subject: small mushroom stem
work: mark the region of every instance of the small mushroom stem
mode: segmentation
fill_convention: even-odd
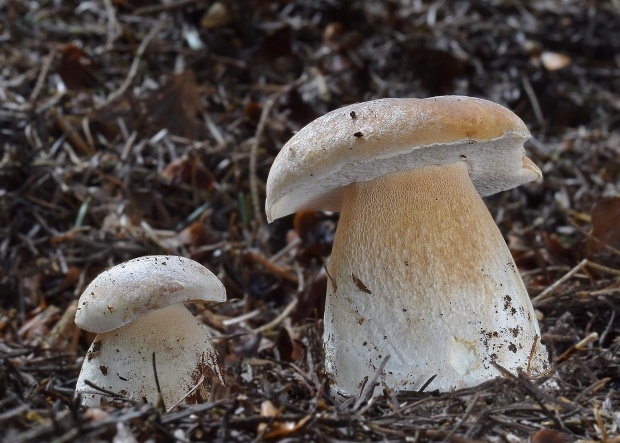
[[[500,374],[491,362],[496,362],[511,371],[529,366],[534,374],[543,371],[547,363],[547,352],[541,344],[530,357],[533,343],[541,337],[529,297],[505,241],[470,179],[466,163],[460,162],[449,165],[428,167],[390,174],[374,180],[350,185],[345,188],[342,209],[331,258],[330,273],[336,284],[328,285],[324,337],[327,370],[336,394],[347,396],[359,393],[360,383],[365,376],[372,378],[387,354],[391,357],[381,373],[381,381],[392,390],[416,390],[433,375],[437,376],[427,389],[447,390],[477,385]]]
[[[160,392],[164,405],[174,405],[184,399],[188,403],[204,402],[214,379],[219,379],[223,384],[223,378],[220,360],[214,348],[207,330],[189,311],[182,303],[176,303],[147,314],[118,329],[98,334],[86,355],[77,383],[76,392],[82,393],[82,404],[89,406],[99,406],[105,396],[89,387],[87,381],[109,392],[117,393],[120,398],[127,397],[140,401],[144,399],[156,405]],[[156,365],[153,364],[153,354],[156,354]],[[200,389],[193,394],[198,383]]]

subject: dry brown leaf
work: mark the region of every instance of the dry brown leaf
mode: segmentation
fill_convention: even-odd
[[[586,246],[587,254],[588,258],[595,260],[609,259],[615,257],[615,261],[620,261],[620,254],[617,253],[620,248],[620,197],[614,197],[598,202],[593,208],[591,214],[591,223],[592,225],[591,234],[588,238]]]
[[[100,83],[97,78],[94,64],[90,57],[81,49],[73,44],[68,44],[62,52],[61,59],[57,71],[68,89],[75,90],[94,87]]]
[[[165,182],[171,186],[178,187],[182,185],[186,185],[203,190],[212,190],[214,182],[214,176],[204,165],[198,156],[191,152],[173,161],[166,166],[160,175]]]
[[[531,443],[566,443],[567,441],[566,437],[559,433],[553,430],[547,429],[542,429],[531,435],[530,440]]]
[[[208,29],[215,28],[224,26],[232,22],[232,16],[226,6],[220,2],[214,2],[201,19],[201,27]]]
[[[309,421],[312,416],[310,415],[304,417],[296,422],[292,421],[278,421],[276,417],[282,412],[283,408],[277,408],[268,400],[261,402],[260,415],[262,417],[274,418],[274,420],[269,423],[260,423],[258,426],[258,432],[263,433],[268,429],[270,430],[264,434],[264,438],[268,440],[282,438],[288,436],[301,428]]]
[[[170,77],[167,83],[146,100],[146,104],[149,111],[147,122],[157,128],[166,127],[171,133],[195,140],[207,138],[207,128],[197,116],[202,109],[194,71],[188,70]]]

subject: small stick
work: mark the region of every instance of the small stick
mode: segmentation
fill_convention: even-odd
[[[456,432],[470,416],[475,406],[479,399],[480,393],[478,390],[474,395],[467,408],[465,412],[458,422],[454,427],[443,440],[442,443],[449,443]]]
[[[147,35],[140,44],[130,67],[130,69],[126,78],[119,88],[111,93],[102,103],[97,106],[97,110],[106,106],[124,94],[131,84],[137,73],[141,59],[146,49],[150,42],[163,27],[163,23],[161,20]]]
[[[265,224],[263,218],[261,204],[262,201],[259,197],[257,171],[257,165],[258,147],[260,143],[267,119],[280,93],[277,93],[267,98],[267,99],[262,110],[255,134],[253,143],[251,143],[249,169],[249,178],[252,201],[254,213],[254,218],[258,223],[261,234],[264,236],[265,232]]]
[[[595,263],[589,260],[587,260],[587,266],[596,270],[615,276],[620,276],[620,270],[619,270],[605,266]]]
[[[112,397],[114,399],[121,399],[127,401],[129,401],[135,404],[138,404],[139,402],[131,398],[120,395],[119,394],[98,386],[94,383],[89,380],[85,379],[84,382],[86,385],[96,390],[97,391],[107,395],[108,396]]]
[[[587,259],[583,259],[581,262],[546,289],[531,300],[534,306],[540,305],[542,301],[546,300],[552,292],[582,269],[586,267],[615,276],[620,276],[620,270],[598,264]]]
[[[116,11],[113,4],[112,5],[112,0],[104,0],[105,7],[107,16],[107,38],[105,47],[108,51],[112,49],[114,41],[120,32],[119,30],[120,26],[116,17]]]
[[[197,383],[182,397],[174,404],[168,409],[166,410],[166,414],[167,413],[173,410],[173,409],[184,401],[198,389],[202,385],[205,380],[205,376],[203,371]]]
[[[420,393],[422,393],[432,382],[437,376],[437,374],[435,374],[429,378],[422,386],[418,391]]]
[[[265,257],[258,253],[250,250],[244,253],[244,257],[249,259],[253,262],[258,264],[264,267],[267,271],[288,281],[292,283],[297,285],[299,281],[298,280],[297,276],[292,274],[282,267],[274,263]]]
[[[37,79],[37,81],[29,98],[29,102],[34,106],[34,103],[38,97],[48,73],[51,66],[53,60],[57,52],[57,48],[53,47],[49,55],[44,59],[42,68]]]
[[[158,396],[156,407],[161,410],[165,412],[166,410],[164,401],[161,393],[161,389],[157,371],[156,364],[156,359],[155,352],[153,352],[152,355],[152,363]]]
[[[545,127],[546,125],[545,121],[540,105],[533,88],[529,81],[526,77],[522,77],[522,83],[525,91],[527,95],[530,100],[534,113],[538,122],[541,127]]]
[[[337,285],[335,280],[330,274],[326,265],[324,263],[324,269],[329,280],[330,280],[332,287],[333,292],[336,293],[337,291]]]
[[[262,312],[258,309],[254,310],[246,313],[239,316],[227,319],[222,321],[222,325],[227,326],[240,323],[254,317]]]
[[[561,355],[557,358],[556,363],[557,364],[561,363],[569,358],[575,353],[584,348],[590,343],[598,339],[598,333],[594,332],[585,337],[585,338],[568,349]]]
[[[288,252],[296,247],[301,244],[301,239],[297,236],[279,251],[270,257],[269,260],[271,262],[276,262],[284,255],[288,253]]]
[[[287,305],[286,307],[274,320],[255,329],[253,329],[253,332],[262,332],[266,330],[271,329],[275,326],[282,322],[292,311],[296,306],[299,298],[295,297],[292,302]]]
[[[358,398],[352,410],[358,410],[363,403],[369,402],[373,394],[376,387],[379,386],[379,379],[381,375],[391,356],[388,353],[382,361],[378,369],[376,370],[372,380],[367,386],[368,387],[367,391],[365,385],[362,389],[362,392]],[[365,409],[361,409],[356,415],[356,418],[363,414]],[[366,390],[366,394],[362,395],[364,390]]]
[[[51,108],[51,113],[56,123],[61,130],[66,136],[70,144],[82,155],[92,155],[94,152],[73,126],[56,111],[55,108]]]
[[[543,300],[549,296],[553,291],[566,281],[572,277],[584,267],[585,267],[589,260],[585,259],[584,258],[581,262],[559,279],[546,289],[531,300],[533,305],[539,304]]]
[[[198,3],[198,0],[179,0],[164,4],[151,5],[139,8],[137,8],[133,11],[133,15],[143,15],[156,14],[167,11],[173,11],[178,9],[182,9],[195,3]]]
[[[529,378],[531,375],[531,362],[535,353],[539,337],[538,334],[535,334],[533,342],[529,356],[527,366],[527,374]]]

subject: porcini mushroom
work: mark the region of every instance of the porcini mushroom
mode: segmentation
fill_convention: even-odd
[[[335,398],[359,394],[363,379],[378,374],[380,383],[394,390],[416,390],[432,379],[428,389],[449,390],[477,385],[500,374],[494,362],[514,373],[518,367],[537,375],[547,369],[547,350],[540,343],[540,331],[531,302],[505,241],[481,198],[542,177],[540,169],[524,154],[523,143],[531,136],[523,122],[507,108],[485,100],[456,95],[421,99],[384,99],[352,105],[331,112],[307,125],[286,143],[273,163],[267,182],[266,214],[269,221],[302,210],[328,210],[341,212],[332,250],[324,323],[324,344],[326,367]]]
[[[146,256],[122,263],[102,273],[91,282],[80,297],[75,322],[83,329],[97,334],[86,356],[77,382],[76,393],[81,393],[82,405],[99,406],[103,399],[113,394],[140,401],[144,400],[156,404],[160,390],[164,406],[171,407],[181,401],[192,403],[205,401],[215,378],[224,383],[220,359],[213,347],[209,332],[184,306],[183,302],[223,302],[226,298],[224,287],[217,277],[196,261],[177,256]]]

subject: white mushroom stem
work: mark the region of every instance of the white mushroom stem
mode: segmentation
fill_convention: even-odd
[[[215,376],[223,383],[222,371],[218,356],[213,347],[208,330],[188,310],[182,303],[176,303],[138,318],[127,325],[112,331],[98,334],[86,355],[75,391],[82,394],[82,404],[89,406],[99,406],[103,398],[111,398],[87,384],[86,379],[98,387],[122,397],[128,397],[140,401],[145,399],[149,402],[156,404],[158,400],[158,393],[152,354],[155,353],[155,366],[163,400],[165,406],[170,407],[188,395],[187,403],[205,402]]]
[[[540,342],[540,332],[532,306],[513,259],[498,228],[469,178],[467,164],[460,162],[449,165],[424,167],[416,170],[393,173],[374,180],[350,185],[345,188],[340,219],[333,247],[330,269],[331,281],[328,285],[324,337],[327,370],[337,394],[344,396],[358,394],[364,376],[371,380],[386,356],[391,356],[379,377],[381,383],[395,390],[416,390],[436,374],[428,389],[448,390],[476,385],[499,375],[493,361],[514,372],[518,366],[537,374],[546,368],[547,352]]]

